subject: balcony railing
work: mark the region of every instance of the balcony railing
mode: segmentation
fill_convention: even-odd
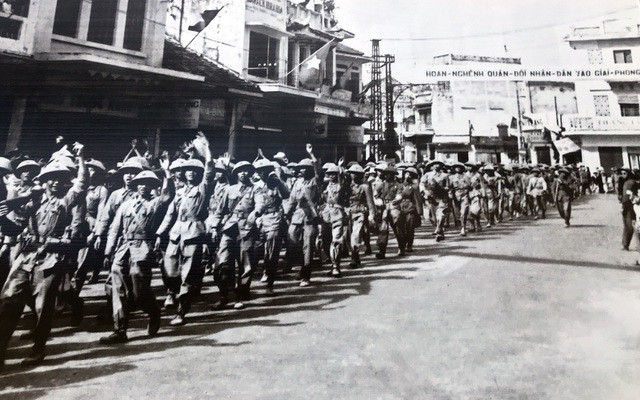
[[[573,28],[569,36],[569,39],[585,39],[601,37],[636,37],[640,36],[640,28],[636,21],[629,19],[624,19],[622,20],[611,20],[603,21],[600,26],[581,27]]]
[[[567,132],[627,132],[640,131],[640,117],[606,117],[592,116],[570,115],[565,115],[562,117],[563,125]]]
[[[309,28],[322,31],[332,28],[332,20],[323,15],[322,11],[319,12],[308,9],[300,5],[290,3],[288,7],[288,20],[287,25],[290,26],[297,24],[303,26],[309,26]]]

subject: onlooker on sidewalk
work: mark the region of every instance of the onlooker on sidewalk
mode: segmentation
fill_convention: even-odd
[[[638,186],[636,181],[628,168],[620,168],[620,180],[622,187],[620,200],[622,207],[623,230],[622,241],[622,250],[629,250],[629,245],[632,239],[634,231],[633,223],[636,216],[633,207],[633,198],[637,192]]]

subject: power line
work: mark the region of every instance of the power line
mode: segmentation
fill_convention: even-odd
[[[389,41],[428,41],[451,40],[465,39],[494,36],[505,35],[530,31],[560,27],[591,19],[619,13],[624,11],[637,10],[638,6],[634,6],[590,17],[584,18],[565,23],[546,24],[533,27],[521,28],[497,32],[493,32],[478,34],[460,35],[456,36],[428,37],[418,38],[414,37],[402,38],[383,38],[380,40]]]

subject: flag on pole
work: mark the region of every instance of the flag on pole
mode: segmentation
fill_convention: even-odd
[[[351,70],[355,62],[351,62],[351,63],[344,72],[339,79],[335,86],[332,87],[331,92],[334,92],[335,90],[346,89],[348,81],[351,79]]]
[[[370,89],[374,86],[378,84],[383,80],[381,79],[376,79],[371,81],[365,85],[364,86],[362,90],[359,94],[358,96],[359,98],[363,98]]]
[[[570,153],[581,150],[579,146],[569,138],[564,137],[553,142],[560,155],[564,155]]]
[[[218,14],[222,8],[220,9],[205,10],[200,14],[201,20],[200,20],[194,24],[189,26],[187,30],[198,32],[200,32],[206,28],[210,23]]]
[[[308,89],[314,90],[322,85],[321,66],[322,62],[326,59],[330,51],[333,47],[332,46],[334,39],[324,45],[301,63],[299,67],[299,76],[298,76],[300,85]]]

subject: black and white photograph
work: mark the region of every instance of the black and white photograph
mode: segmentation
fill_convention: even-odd
[[[553,0],[0,0],[0,400],[71,399],[203,399],[640,400],[640,0]]]

